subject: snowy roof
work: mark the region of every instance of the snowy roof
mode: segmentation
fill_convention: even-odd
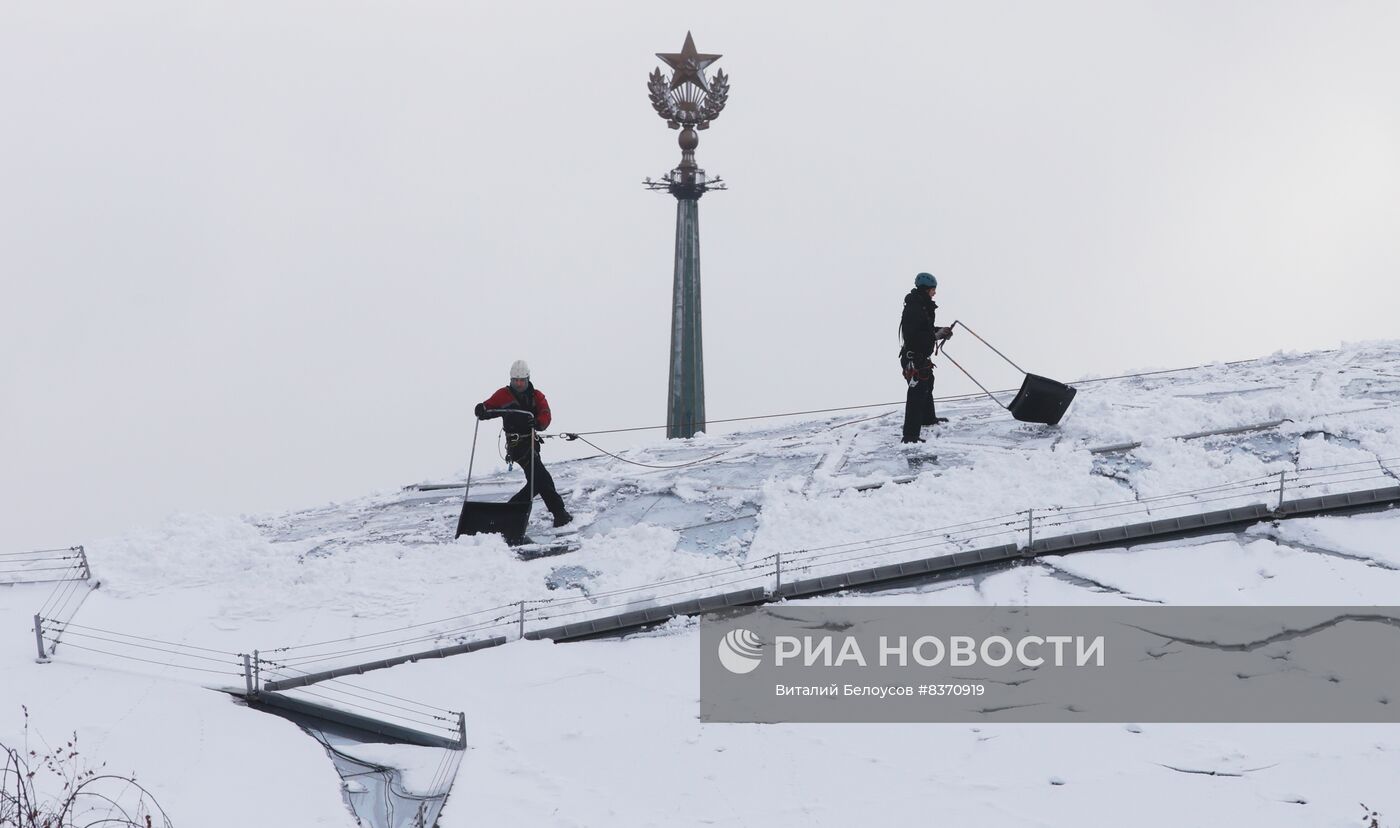
[[[25,702],[51,739],[74,728],[110,762],[132,765],[180,824],[246,824],[215,804],[225,783],[258,786],[299,825],[351,823],[321,747],[285,722],[248,711],[203,687],[240,687],[236,655],[253,651],[291,670],[313,671],[483,637],[529,629],[771,582],[778,556],[784,577],[811,577],[953,550],[1024,541],[1026,509],[1039,517],[1037,536],[1274,500],[1281,478],[1289,498],[1396,485],[1400,463],[1400,343],[1370,343],[1329,351],[1100,381],[1079,381],[1076,401],[1058,428],[1019,423],[986,397],[940,403],[949,424],[925,430],[927,444],[899,445],[900,411],[866,411],[619,450],[603,434],[588,438],[613,454],[549,464],[579,524],[577,552],[524,562],[496,535],[452,539],[463,490],[420,485],[315,509],[249,519],[179,514],[159,528],[85,546],[99,590],[69,587],[53,616],[69,624],[52,664],[35,665],[31,616],[55,597],[53,585],[18,585],[0,591],[6,677],[0,700],[12,709]],[[1148,796],[1176,804],[1179,822],[1264,821],[1305,824],[1349,818],[1358,798],[1376,806],[1390,787],[1372,757],[1398,746],[1365,727],[1268,728],[1075,726],[1074,732],[1008,725],[983,727],[702,726],[695,720],[695,632],[679,621],[654,634],[564,646],[528,642],[370,673],[342,686],[466,714],[470,751],[441,824],[646,824],[665,817],[778,824],[824,818],[843,825],[868,815],[878,787],[926,793],[880,801],[881,813],[916,818],[934,801],[951,820],[1086,822]],[[879,594],[815,599],[866,603],[1037,604],[1160,602],[1175,604],[1384,604],[1397,592],[1396,517],[1387,514],[1299,519],[1196,539],[1035,559],[1024,566]],[[471,498],[503,500],[520,485],[518,471],[477,477]],[[1169,768],[1239,773],[1234,788],[1209,787],[1212,778]],[[636,796],[614,796],[620,762],[636,782]],[[14,718],[0,723],[5,742],[16,739]],[[550,534],[537,514],[531,536]],[[278,756],[275,772],[258,761]]]

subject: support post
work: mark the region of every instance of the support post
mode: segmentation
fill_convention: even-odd
[[[1285,476],[1286,472],[1280,471],[1279,477],[1278,502],[1274,511],[1281,513],[1284,501],[1285,481]]]
[[[459,743],[460,749],[465,750],[467,746],[465,724],[465,716],[464,712],[458,712],[458,721]]]
[[[253,693],[256,694],[260,691],[261,686],[260,667],[260,654],[258,650],[254,650],[252,659]]]
[[[525,604],[524,599],[518,602],[519,609],[518,620],[518,635],[520,639],[524,639],[525,611]]]
[[[84,546],[80,545],[74,548],[78,552],[81,561],[82,575],[83,579],[87,580],[91,578],[91,574],[88,559],[86,558]]]
[[[1034,540],[1034,524],[1033,509],[1027,509],[1027,544],[1023,552],[1023,557],[1033,557],[1032,547]]]
[[[781,552],[775,554],[775,580],[774,595],[777,595],[781,588],[782,583],[781,556]]]
[[[243,663],[245,679],[246,695],[250,697],[254,695],[254,685],[251,664],[251,660],[249,654],[241,654]]]
[[[46,654],[44,641],[42,633],[42,617],[38,614],[34,614],[34,629],[38,654],[37,662],[46,663],[50,660]]]

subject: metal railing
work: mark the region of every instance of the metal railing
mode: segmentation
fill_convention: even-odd
[[[89,579],[91,574],[84,547],[80,545],[66,548],[24,551],[20,552],[0,553],[0,582],[17,584],[24,583],[39,583]]]
[[[1038,554],[1066,547],[1061,538],[1149,525],[1158,534],[1204,525],[1194,517],[1225,512],[1231,521],[1281,515],[1289,497],[1367,491],[1398,480],[1385,465],[1391,458],[1295,469],[1184,491],[1088,505],[1043,507],[894,535],[783,551],[719,568],[567,598],[526,599],[463,614],[367,634],[267,650],[282,664],[303,672],[283,687],[302,686],[321,680],[401,663],[474,651],[522,638],[570,638],[667,620],[676,617],[792,596],[799,581],[809,590],[818,578],[838,582],[843,574],[883,567],[897,573],[919,569],[901,566],[937,559],[950,566]],[[1140,536],[1141,529],[1122,536]]]
[[[53,651],[61,634],[77,640],[65,646],[191,670],[242,678],[248,695],[333,686],[347,676],[418,660],[450,656],[529,638],[573,639],[661,622],[672,618],[862,584],[1064,551],[1094,543],[1103,544],[1302,513],[1400,499],[1400,486],[1379,488],[1399,481],[1386,464],[1397,458],[1378,458],[1351,463],[1299,468],[1177,492],[1079,506],[1047,506],[899,534],[780,551],[748,562],[572,597],[529,599],[371,633],[237,654],[86,627],[40,614],[35,616],[35,634],[41,660]],[[425,719],[389,709],[408,726],[441,729],[451,718],[436,710]]]

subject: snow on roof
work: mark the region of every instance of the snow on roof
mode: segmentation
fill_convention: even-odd
[[[51,595],[41,586],[0,587],[5,675],[0,736],[14,742],[19,704],[28,703],[51,740],[75,728],[107,761],[131,765],[183,825],[247,824],[213,799],[212,786],[264,791],[277,808],[298,797],[296,825],[348,824],[331,768],[316,744],[287,723],[237,706],[204,687],[241,687],[237,654],[259,649],[265,657],[307,672],[515,630],[524,603],[528,628],[766,582],[778,554],[790,578],[1023,538],[1024,509],[1035,509],[1047,531],[1138,520],[1269,499],[1282,472],[1296,497],[1395,484],[1400,454],[1400,343],[1367,343],[1330,351],[1077,385],[1081,391],[1059,428],[1020,424],[986,398],[939,404],[950,424],[925,430],[927,444],[899,446],[900,411],[860,412],[620,450],[600,435],[595,442],[617,454],[550,464],[580,528],[577,553],[522,563],[496,535],[452,539],[462,490],[417,487],[310,510],[249,519],[177,514],[160,527],[86,545],[98,589],[86,595],[52,664],[35,664],[30,617]],[[466,713],[471,753],[441,824],[646,824],[658,820],[851,823],[877,807],[894,822],[936,812],[950,821],[1118,824],[1148,797],[1174,803],[1181,822],[1315,823],[1349,818],[1357,800],[1383,804],[1378,745],[1395,751],[1393,733],[1360,727],[1293,728],[1290,737],[1265,727],[965,727],[704,726],[695,720],[694,634],[680,621],[660,635],[564,646],[529,642],[366,674],[355,685]],[[1037,559],[1033,565],[855,600],[872,603],[1388,603],[1397,592],[1396,517],[1314,518],[1201,539]],[[101,652],[132,653],[98,631],[185,645],[142,662]],[[1241,783],[1188,805],[1210,783],[1167,766],[1239,771]],[[503,500],[521,484],[517,472],[475,479],[471,497]],[[1256,430],[1181,438],[1262,423]],[[635,794],[615,795],[621,777]]]

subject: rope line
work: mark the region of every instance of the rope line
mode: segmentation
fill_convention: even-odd
[[[87,579],[76,577],[63,580],[54,590],[46,601],[39,614],[45,616],[59,617],[64,616],[71,618],[81,606],[83,598],[88,593],[81,593],[80,588],[88,584]],[[68,613],[68,607],[75,597],[79,600],[74,606],[72,613]],[[63,631],[59,630],[56,634],[55,643]]]
[[[828,413],[883,407],[904,406],[904,401],[888,402],[749,416],[707,420],[707,425]],[[1139,372],[1106,377],[1076,380],[1073,384],[1080,385],[1198,370],[1219,365],[1234,366],[1259,362],[1260,358],[1216,363],[1209,363],[1178,368]],[[664,429],[670,426],[664,424],[660,425],[618,428],[578,432],[569,432],[580,437],[598,435]],[[956,402],[981,398],[981,392],[933,398],[937,402]],[[989,392],[994,394],[1013,393],[1019,389],[1012,388]]]
[[[266,652],[287,652],[292,650],[305,649],[367,638],[454,621],[487,613],[511,608],[515,604],[508,604],[436,620],[423,622],[383,631],[306,644],[294,645],[269,650]]]
[[[333,706],[345,709],[364,711],[426,728],[440,728],[439,724],[378,709],[313,692],[303,687],[299,687],[287,692],[292,692],[324,700]]]
[[[28,567],[16,569],[0,570],[0,574],[20,574],[37,572],[66,571],[81,569],[80,565],[67,565],[69,566],[51,567]]]
[[[629,607],[635,604],[646,603],[679,596],[694,594],[695,590],[685,590],[683,591],[638,599],[618,605],[611,605],[605,608],[614,611],[620,607]],[[757,572],[738,579],[713,585],[710,588],[720,588],[749,582],[757,578],[765,577],[766,573]],[[548,615],[542,615],[535,620],[543,621],[577,615],[592,611],[590,608],[571,612],[559,613]]]
[[[56,553],[61,553],[76,552],[79,547],[70,547],[72,548],[54,549],[36,550],[0,553],[0,557],[31,556],[50,556]]]
[[[136,657],[83,646],[64,642],[67,647],[108,655],[120,659],[130,660],[170,667],[197,671],[222,675],[243,676],[242,672],[219,671],[206,668],[175,664]],[[56,645],[58,641],[45,637],[46,641]]]
[[[1105,520],[1145,512],[1150,514],[1153,508],[1166,511],[1257,496],[1261,491],[1269,492],[1278,479],[1275,474],[1241,481],[1134,501],[1125,501],[1056,511],[1053,516],[1036,521],[1037,528],[1054,528],[1070,524]],[[965,534],[941,544],[919,544],[914,541],[940,534],[948,535],[947,529],[966,526],[965,532],[996,519],[989,519],[937,529],[816,548],[839,550],[816,555],[802,554],[813,550],[794,550],[790,559],[803,571],[809,571],[817,561],[825,561],[828,565],[931,548],[952,543],[962,543],[1008,534],[1008,531],[993,531],[969,536]],[[1354,469],[1306,477],[1295,476],[1292,486],[1295,490],[1342,483],[1351,483],[1383,477],[1378,470]],[[1021,521],[1011,520],[980,528],[991,529],[1004,527],[1013,534]],[[865,552],[887,546],[883,551],[867,555],[852,556],[846,553]],[[1105,509],[1117,509],[1107,514],[1087,515],[1085,511],[1101,511]],[[1183,503],[1163,504],[1159,502],[1188,498],[1193,498]],[[1360,463],[1337,464],[1338,467],[1369,464],[1376,461],[1364,461]],[[1308,469],[1314,471],[1334,468],[1325,466]],[[1224,495],[1201,499],[1200,494]],[[1339,476],[1345,479],[1328,481],[1322,479]],[[1311,480],[1317,481],[1300,485],[1299,480]]]
[[[375,699],[327,685],[334,683],[332,680],[318,683],[326,691],[358,699],[420,716],[428,716],[431,720],[445,722],[450,720],[446,717],[433,714],[429,711],[414,709],[391,703],[379,701]],[[398,718],[426,723],[424,719],[411,719],[405,715]],[[379,711],[367,706],[359,705],[362,709]]]
[[[101,628],[90,627],[69,622],[64,622],[50,618],[41,617],[41,621],[53,623],[55,631],[60,632],[67,630],[84,630],[129,638],[147,642],[217,654],[232,657],[236,660],[238,655],[232,652],[167,641],[109,630]],[[73,633],[77,635],[84,635],[84,633]]]
[[[331,683],[342,685],[400,701],[417,706],[424,712],[433,714],[435,718],[440,718],[446,722],[450,719],[437,716],[434,711],[454,716],[458,711],[438,707],[369,688],[351,684],[340,679],[331,679]]]
[[[184,658],[198,659],[218,663],[238,663],[235,658],[221,659],[206,656],[191,654],[143,644],[139,644],[78,632],[70,632],[70,636],[107,642],[126,647],[132,647],[156,651],[178,656]],[[75,646],[68,642],[64,642],[69,646]]]
[[[1276,473],[1271,475],[1264,475],[1198,489],[1133,499],[1110,501],[1101,504],[1059,507],[1046,507],[1038,511],[1053,511],[1058,514],[1071,515],[1114,508],[1125,505],[1147,505],[1161,501],[1180,499],[1202,494],[1209,494],[1244,487],[1264,486],[1276,484],[1278,477]]]
[[[603,454],[626,463],[652,469],[676,469],[701,464],[722,456],[725,452],[698,460],[676,465],[653,465],[629,460],[606,450],[586,439],[587,436],[665,429],[669,425],[657,425],[576,432],[565,432],[554,435],[540,435],[546,438],[559,438],[582,441]],[[709,420],[707,424],[730,423],[859,410],[881,407],[898,408],[905,402],[891,402],[857,405]],[[1198,370],[1216,365],[1233,366],[1258,362],[1258,359],[1252,359],[1125,374],[1107,377],[1077,380],[1076,385],[1097,383]],[[994,395],[1014,393],[1019,389],[1007,389],[989,391],[952,359],[951,355],[944,354],[981,389],[981,393],[960,394],[934,398],[934,402],[950,403],[977,399],[985,395],[1004,409],[1005,407]],[[830,426],[834,429],[887,416],[889,412],[883,414]],[[958,322],[978,339],[983,339],[964,324]]]
[[[406,722],[421,727],[437,729],[442,729],[441,725],[424,721],[386,711],[379,710],[339,699],[333,698],[310,691],[303,687],[293,688],[296,693],[324,700],[332,706],[366,711],[382,716]]]
[[[1024,512],[1015,512],[962,523],[877,538],[859,540],[819,547],[807,547],[795,552],[814,552],[874,542],[895,540],[901,538],[939,534],[945,534],[951,530],[967,527],[973,527],[993,521],[1016,517]]]
[[[341,679],[331,679],[326,682],[338,684],[393,699],[423,708],[423,712],[431,713],[438,712],[453,714],[458,712],[425,704],[420,702],[369,688],[356,685]],[[311,674],[301,670],[275,662],[263,660],[263,664],[272,665],[276,671],[296,673],[303,676]]]
[[[1024,526],[1024,520],[1019,519],[978,528],[979,534],[955,537],[945,533],[945,539],[929,545],[921,542],[933,539],[933,535],[885,543],[872,544],[810,556],[793,553],[791,557],[785,559],[797,564],[809,566],[818,561],[825,561],[829,564],[845,562],[853,558],[839,556],[876,549],[886,548],[886,552],[876,553],[881,555],[912,551],[943,545],[962,544],[990,537],[996,537],[1016,532],[1016,527]]]
[[[579,440],[608,456],[623,462],[642,467],[654,469],[677,469],[696,465],[710,461],[729,453],[728,451],[718,453],[702,459],[674,465],[658,465],[643,463],[625,458],[608,451],[596,445],[578,433],[565,433],[557,436]]]
[[[344,656],[350,656],[400,647],[405,645],[426,642],[436,642],[466,633],[504,625],[511,616],[502,615],[483,623],[466,627],[456,628],[437,634],[422,636],[404,640],[393,641],[383,644],[349,649],[328,653],[315,653],[286,660],[304,665],[313,664],[335,659]]]
[[[735,566],[727,566],[721,569],[708,570],[686,576],[600,592],[594,592],[587,596],[565,599],[545,599],[540,603],[550,607],[559,607],[586,602],[596,605],[599,599],[617,597],[624,594],[647,590],[651,590],[709,578],[717,578],[745,571],[755,572],[761,575],[767,570],[761,565],[774,559],[774,554]]]

